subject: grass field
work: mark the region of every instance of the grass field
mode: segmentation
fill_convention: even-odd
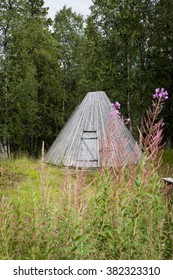
[[[72,169],[67,169],[44,164],[43,160],[35,160],[25,157],[13,159],[1,163],[0,172],[0,259],[91,259],[172,259],[172,218],[171,194],[165,190],[161,176],[171,176],[173,165],[173,151],[164,152],[162,167],[158,171],[152,164],[144,160],[137,166],[126,168],[124,167],[112,170],[107,169],[94,171],[80,171]]]

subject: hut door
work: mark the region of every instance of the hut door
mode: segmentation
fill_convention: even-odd
[[[81,167],[98,167],[98,151],[97,142],[98,138],[96,132],[97,131],[84,131],[82,136],[81,139],[81,146],[79,160],[79,164],[77,164]]]

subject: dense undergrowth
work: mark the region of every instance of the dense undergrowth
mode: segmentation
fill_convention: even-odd
[[[166,190],[158,171],[153,165],[144,159],[136,166],[119,168],[112,170],[107,168],[95,172],[63,169],[44,164],[43,160],[37,161],[25,157],[1,163],[0,191],[0,259],[108,259],[172,259],[172,218],[171,193]]]

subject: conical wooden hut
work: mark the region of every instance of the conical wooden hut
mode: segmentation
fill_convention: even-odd
[[[45,156],[45,161],[54,164],[63,164],[64,166],[79,167],[95,167],[95,168],[109,164],[107,165],[117,166],[127,164],[134,164],[141,158],[141,152],[136,142],[120,117],[116,114],[108,97],[103,91],[99,91],[95,92],[89,92],[85,97],[81,103],[76,109],[57,137]]]

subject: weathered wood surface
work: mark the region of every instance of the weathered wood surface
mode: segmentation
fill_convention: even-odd
[[[46,162],[57,164],[61,163],[65,166],[84,167],[99,167],[105,164],[114,165],[121,165],[125,163],[136,163],[141,156],[141,151],[130,133],[120,118],[113,113],[112,105],[105,92],[99,91],[101,92],[89,92],[85,97],[81,103],[76,109],[48,151],[45,157]]]
[[[167,178],[161,178],[167,183],[173,185],[173,178],[169,177],[165,177]]]

